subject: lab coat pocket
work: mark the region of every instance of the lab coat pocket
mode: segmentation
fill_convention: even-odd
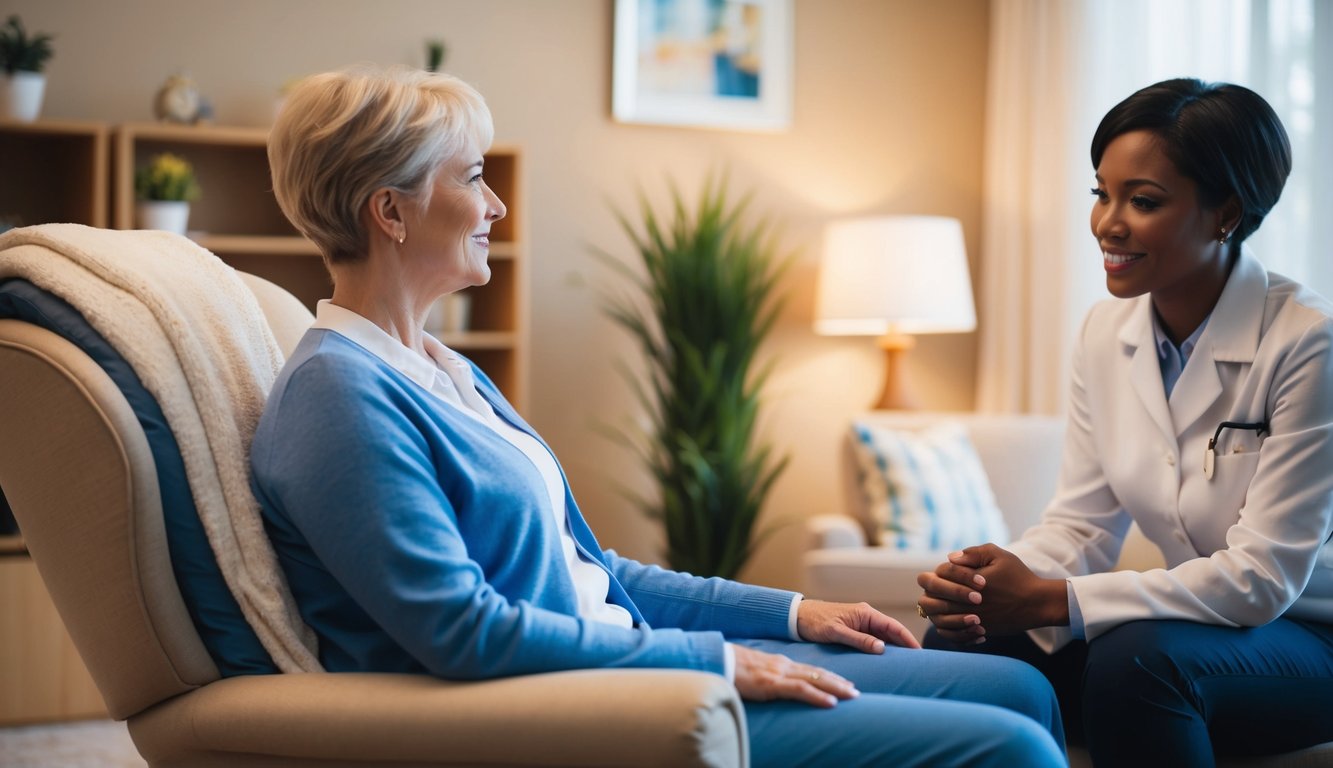
[[[1239,510],[1244,504],[1248,488],[1254,476],[1260,455],[1258,451],[1224,454],[1216,456],[1213,476],[1208,486],[1213,506],[1219,509]]]

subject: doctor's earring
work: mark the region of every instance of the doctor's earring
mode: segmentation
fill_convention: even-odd
[[[1220,244],[1226,244],[1228,240],[1228,230],[1224,227],[1220,229],[1220,233],[1219,237],[1217,241]]]

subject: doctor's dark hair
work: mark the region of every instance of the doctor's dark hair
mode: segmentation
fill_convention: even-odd
[[[1120,135],[1143,129],[1157,136],[1165,153],[1180,173],[1196,182],[1200,201],[1208,210],[1218,207],[1234,195],[1242,208],[1241,217],[1229,239],[1233,253],[1258,227],[1279,199],[1292,165],[1290,144],[1285,129],[1271,106],[1254,91],[1231,83],[1205,83],[1197,79],[1171,79],[1143,88],[1113,107],[1102,120],[1093,137],[1090,155],[1095,170],[1109,144]]]

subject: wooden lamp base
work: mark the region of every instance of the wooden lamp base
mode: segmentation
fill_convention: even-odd
[[[877,410],[919,410],[919,404],[910,386],[905,368],[907,352],[915,346],[914,338],[907,335],[890,333],[880,337],[879,344],[884,351],[886,364],[884,384],[878,401],[874,407]]]

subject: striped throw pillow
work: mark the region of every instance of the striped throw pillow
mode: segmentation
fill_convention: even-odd
[[[864,527],[879,540],[872,543],[897,550],[919,552],[942,552],[986,542],[1008,544],[1009,534],[983,468],[964,426],[956,422],[943,422],[918,431],[899,431],[855,421],[852,426]]]

